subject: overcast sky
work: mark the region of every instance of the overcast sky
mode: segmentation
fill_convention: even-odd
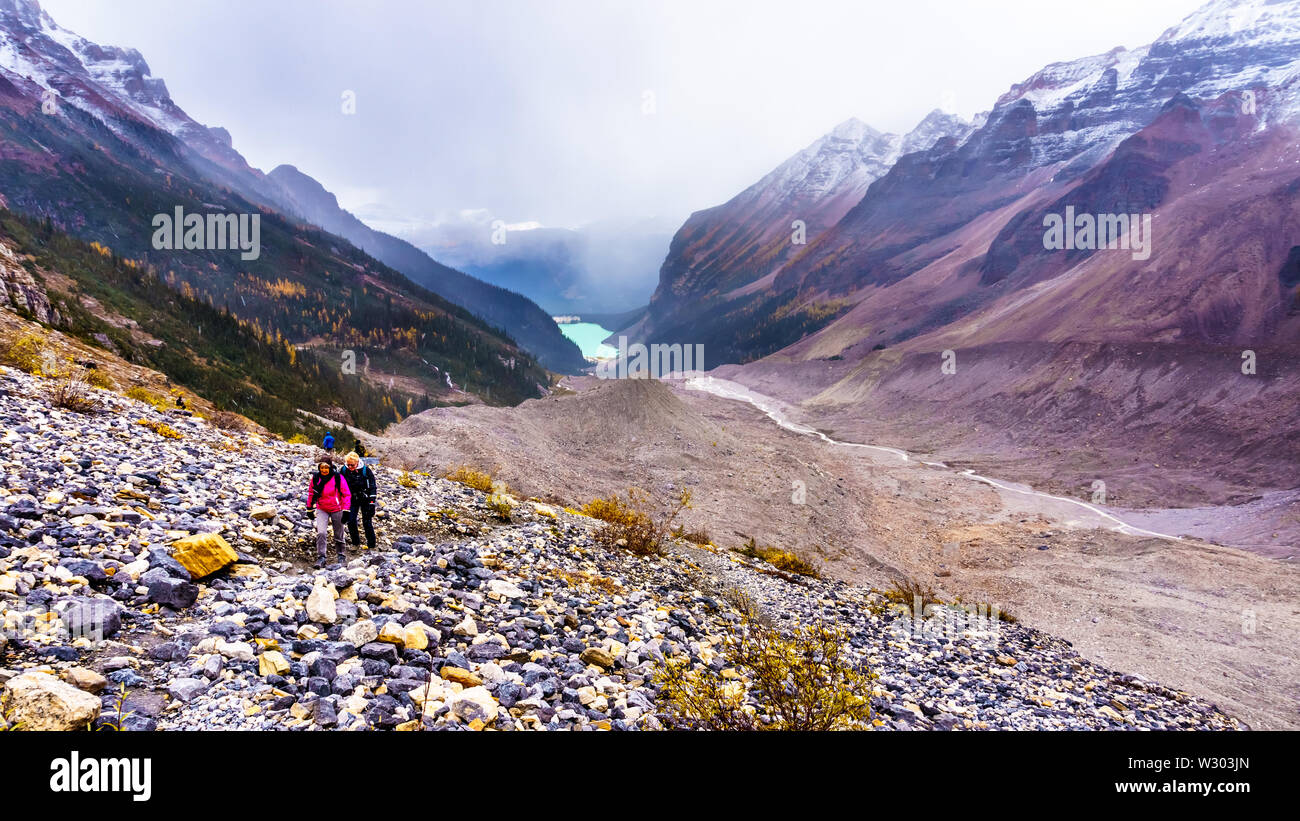
[[[1202,3],[1198,0],[1089,0],[1084,4],[1035,0],[906,0],[890,2],[651,0],[416,2],[372,0],[42,0],[57,23],[95,42],[138,48],[179,105],[200,122],[229,129],[236,149],[263,171],[287,162],[314,176],[364,220],[434,221],[463,210],[484,209],[495,219],[573,227],[595,220],[656,217],[675,226],[692,211],[723,202],[841,121],[854,116],[884,131],[906,131],[936,106],[968,116],[991,107],[997,96],[1047,63],[1148,43]],[[356,94],[356,114],[341,113],[343,91]]]

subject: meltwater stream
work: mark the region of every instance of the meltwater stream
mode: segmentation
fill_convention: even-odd
[[[687,389],[702,391],[723,398],[747,402],[763,412],[779,426],[796,433],[815,436],[832,445],[870,449],[890,454],[904,461],[914,461],[931,467],[948,468],[944,463],[927,461],[915,457],[905,451],[895,448],[836,440],[813,428],[793,422],[780,411],[777,402],[738,383],[708,376],[686,378],[684,385]],[[1091,504],[1073,498],[1053,495],[1006,483],[977,474],[968,469],[957,474],[1008,492],[1066,503],[1080,507],[1107,522],[1112,529],[1131,535],[1148,536],[1180,542],[1187,541],[1176,536],[1143,529],[1126,523],[1114,515]]]

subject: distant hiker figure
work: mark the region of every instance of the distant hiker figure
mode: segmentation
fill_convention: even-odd
[[[346,467],[342,474],[349,487],[351,495],[351,505],[347,520],[351,541],[354,546],[359,546],[358,513],[361,515],[368,549],[375,550],[376,540],[372,522],[375,511],[377,488],[375,475],[370,466],[362,463],[359,454],[354,451],[345,456]]]
[[[340,565],[345,559],[345,545],[343,527],[345,514],[351,509],[351,495],[348,483],[339,471],[335,470],[332,456],[325,455],[317,462],[317,471],[310,480],[307,510],[316,509],[315,525],[318,560],[315,566],[319,568],[326,566],[327,554],[327,531],[332,527],[336,551]]]
[[[176,405],[178,408],[183,410],[186,409],[186,404],[183,395],[177,394],[176,399]]]
[[[323,446],[324,450],[331,453],[334,451],[335,443],[335,438],[331,432],[327,432],[324,437],[323,442]]]

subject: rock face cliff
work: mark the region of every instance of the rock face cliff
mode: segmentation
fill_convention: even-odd
[[[46,325],[60,325],[63,319],[57,310],[52,307],[49,297],[43,286],[21,264],[18,257],[8,245],[0,242],[0,308],[6,308],[22,316],[28,317]]]

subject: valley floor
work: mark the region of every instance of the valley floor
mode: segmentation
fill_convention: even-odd
[[[659,383],[579,379],[566,382],[578,393],[533,401],[512,409],[439,409],[411,418],[373,445],[394,462],[435,468],[463,462],[485,467],[526,492],[575,503],[637,485],[663,497],[682,485],[694,488],[694,505],[684,516],[688,530],[706,529],[717,546],[736,547],[752,536],[760,543],[793,550],[815,562],[825,575],[855,584],[885,587],[898,575],[929,581],[942,596],[997,603],[1023,621],[1069,640],[1088,656],[1213,699],[1257,729],[1300,728],[1300,569],[1289,563],[1218,545],[1121,533],[1078,516],[1078,508],[1003,491],[944,468],[900,460],[888,452],[837,446],[780,428],[751,405]]]
[[[77,414],[44,403],[42,381],[3,367],[0,371],[0,420],[4,485],[0,498],[0,603],[4,624],[0,669],[8,715],[32,729],[121,724],[123,729],[654,729],[663,725],[654,672],[668,658],[686,659],[693,669],[727,670],[721,643],[737,622],[740,593],[757,603],[760,617],[782,625],[827,621],[848,631],[851,660],[877,675],[871,694],[874,729],[1234,729],[1239,721],[1204,699],[1088,659],[1069,643],[1030,626],[996,621],[966,630],[953,609],[921,622],[892,608],[867,585],[790,576],[719,546],[679,544],[662,558],[638,557],[593,541],[598,522],[536,501],[517,500],[508,522],[498,517],[482,493],[431,475],[400,476],[391,451],[380,468],[380,544],[329,570],[306,569],[312,553],[302,498],[315,450],[214,427],[187,414],[161,410],[100,390],[101,413]],[[219,534],[241,551],[234,563],[192,585],[168,546],[185,534]],[[111,612],[103,642],[70,637],[56,626],[84,612]],[[662,412],[683,411],[665,386],[621,386],[615,394],[645,389]]]

